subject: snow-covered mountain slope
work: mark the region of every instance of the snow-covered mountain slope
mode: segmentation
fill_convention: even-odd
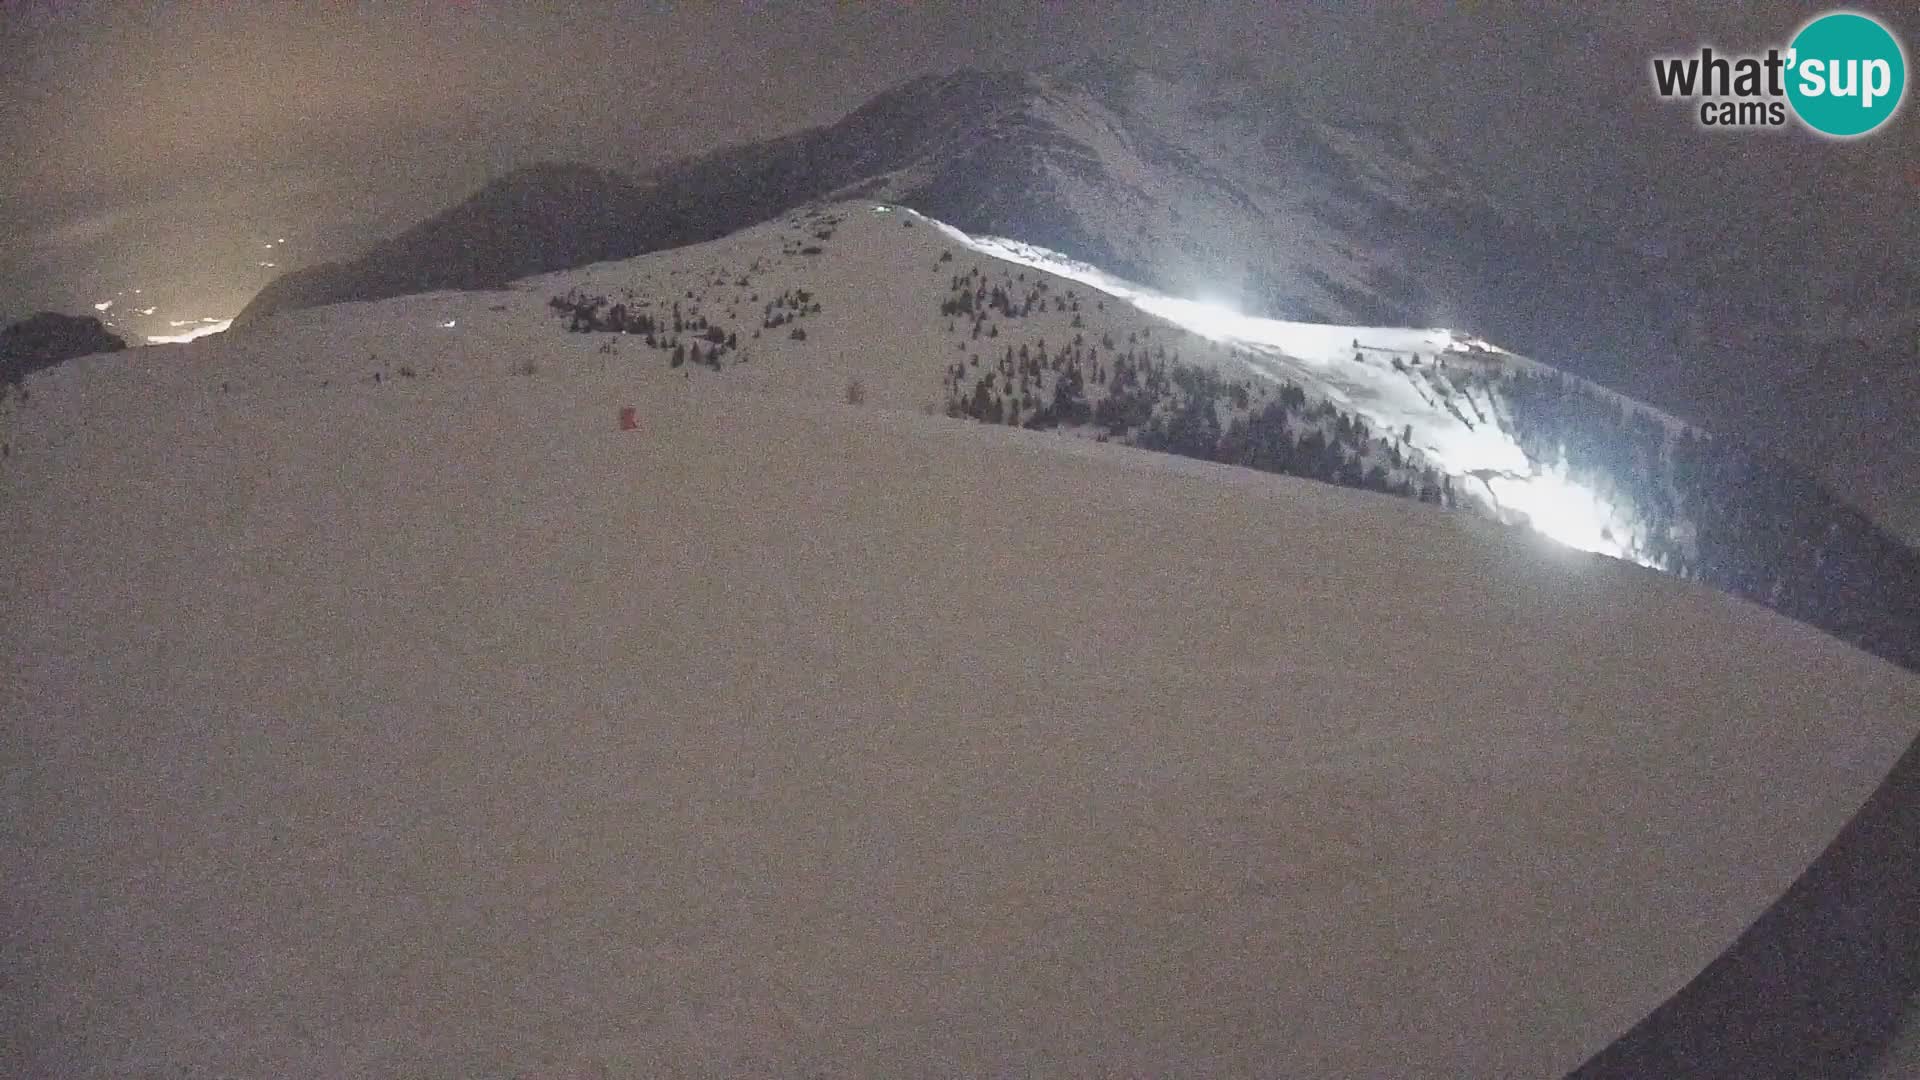
[[[571,300],[582,326],[637,329],[634,320],[681,310],[697,348],[703,318],[735,338],[742,305],[761,320],[736,357],[721,343],[721,368],[753,367],[746,384],[795,391],[876,379],[877,401],[905,408],[925,403],[928,366],[888,360],[955,354],[943,364],[946,412],[982,400],[975,416],[1105,438],[1136,438],[1177,423],[1179,372],[1190,369],[1222,380],[1220,399],[1204,402],[1222,431],[1294,388],[1304,395],[1288,409],[1299,427],[1317,427],[1337,451],[1343,439],[1352,451],[1327,473],[1383,471],[1375,487],[1434,484],[1433,501],[1478,505],[1506,520],[1521,520],[1572,546],[1656,564],[1644,521],[1567,478],[1565,460],[1536,460],[1520,447],[1496,385],[1512,373],[1537,374],[1538,365],[1449,331],[1290,323],[1250,318],[1160,294],[1033,246],[973,237],[902,207],[855,203],[797,213],[778,225],[662,260],[640,260],[528,282]],[[800,360],[752,366],[762,331],[791,344],[821,302],[807,285],[817,280],[822,295],[857,297],[853,310],[814,326],[830,357],[813,357],[814,347],[793,343]],[[1131,364],[1163,384],[1137,416],[1101,421],[1100,408],[1121,396],[1112,366]],[[1086,416],[1068,418],[1058,397],[1062,374],[1079,382]],[[665,353],[678,335],[662,334],[657,347]],[[760,299],[755,280],[767,280],[768,299]],[[910,235],[916,223],[941,235]],[[1679,421],[1659,417],[1677,435]]]
[[[1466,186],[1434,151],[1405,130],[1385,126],[1347,127],[1304,116],[1283,102],[1229,84],[1182,82],[1142,70],[1088,64],[1029,75],[1018,98],[999,105],[981,154],[957,163],[944,158],[919,161],[876,191],[970,229],[1021,236],[1184,296],[1210,292],[1241,310],[1335,321],[1415,319],[1431,301],[1415,275],[1427,269],[1417,217],[1471,206],[1474,215],[1498,220],[1505,212]],[[1004,190],[1015,175],[1024,182],[1018,193]]]
[[[610,305],[697,303],[763,303],[761,332],[792,334],[793,298],[818,282],[844,281],[855,308],[826,324],[833,334],[798,347],[802,366],[748,376],[792,389],[839,395],[847,379],[905,379],[884,401],[923,408],[925,368],[888,359],[940,355],[948,414],[1043,427],[1479,509],[1569,543],[1707,581],[1822,627],[1881,655],[1920,668],[1920,557],[1797,470],[1728,440],[1714,439],[1643,404],[1453,331],[1302,324],[1239,316],[1212,303],[1170,297],[1026,243],[973,237],[900,208],[850,204],[805,211],[716,247],[528,283],[561,294],[581,328],[623,325],[639,317]],[[756,266],[778,268],[765,298],[754,289]],[[949,246],[933,247],[908,222],[937,227]],[[927,289],[940,290],[939,319],[933,319]]]
[[[1920,558],[1802,475],[1729,441],[1710,438],[1667,415],[1455,331],[1297,323],[1239,315],[1214,302],[1173,297],[1028,243],[973,236],[899,206],[852,201],[806,208],[711,243],[527,279],[502,293],[449,293],[276,316],[267,357],[242,333],[194,344],[186,370],[234,388],[295,376],[310,383],[632,367],[657,380],[719,380],[743,390],[841,400],[855,383],[872,404],[1041,428],[1414,497],[1528,525],[1564,542],[1706,581],[1833,632],[1877,654],[1920,667]]]
[[[1040,422],[1074,433],[1125,438],[1168,420],[1172,401],[1155,401],[1126,425],[1093,424],[1093,409],[1110,397],[1106,368],[1135,358],[1147,373],[1196,369],[1243,387],[1244,402],[1216,402],[1219,424],[1242,420],[1291,385],[1306,395],[1290,411],[1335,442],[1350,441],[1354,469],[1383,471],[1379,486],[1432,483],[1434,500],[1477,504],[1583,549],[1655,563],[1635,537],[1645,524],[1567,479],[1564,461],[1533,461],[1509,432],[1512,422],[1492,385],[1511,370],[1534,371],[1527,361],[1448,331],[1289,323],[1246,317],[1164,295],[1031,245],[971,236],[905,208],[864,202],[812,208],[711,244],[527,280],[516,290],[566,298],[568,324],[624,334],[593,341],[615,357],[651,348],[752,390],[837,395],[856,380],[878,405],[946,411],[982,378],[981,360],[1007,367],[1006,390],[986,396],[1005,423]],[[417,332],[422,310],[452,344],[524,316],[524,303],[482,312],[471,297],[452,296],[399,306],[398,313],[369,314],[355,339]],[[1035,416],[1055,401],[1061,372],[1084,369],[1086,418]],[[447,361],[425,361],[409,348],[409,371],[437,374]],[[317,349],[327,357],[340,345],[332,316]],[[1027,405],[1013,403],[1014,366],[1028,363],[1035,369],[1019,379]]]
[[[1034,1074],[1555,1076],[1579,1064],[1715,957],[1832,837],[1920,725],[1920,680],[1767,611],[1616,561],[1581,556],[1471,515],[1093,441],[917,414],[945,401],[941,364],[970,359],[975,340],[938,313],[953,274],[1003,268],[935,229],[866,208],[489,294],[432,296],[301,311],[192,343],[88,358],[35,374],[9,408],[0,536],[8,555],[0,765],[9,1074],[370,1076]],[[572,333],[548,301],[563,285],[727,323],[718,372],[624,334]],[[1082,308],[993,321],[1001,339],[1141,334],[1190,360],[1232,353],[1061,279],[1047,298],[1075,289]],[[856,376],[872,395],[862,408],[841,401]]]
[[[1340,121],[1215,72],[1170,73],[1089,62],[1027,73],[965,72],[908,81],[831,125],[668,165],[634,181],[576,164],[540,166],[505,176],[451,209],[345,263],[303,268],[275,281],[249,305],[240,322],[306,306],[448,289],[500,288],[516,277],[717,239],[819,199],[873,197],[913,207],[974,234],[1020,238],[1176,296],[1217,301],[1250,314],[1300,321],[1454,327],[1753,439],[1791,458],[1912,539],[1916,512],[1897,480],[1920,446],[1898,435],[1915,396],[1901,374],[1915,357],[1914,271],[1894,257],[1817,296],[1784,297],[1708,251],[1663,249],[1512,209],[1486,196],[1482,181],[1489,167],[1472,146],[1436,147],[1403,125]],[[1835,452],[1836,445],[1886,444],[1877,455]]]

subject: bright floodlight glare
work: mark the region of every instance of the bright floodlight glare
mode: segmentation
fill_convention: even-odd
[[[1565,477],[1563,470],[1553,469],[1528,478],[1496,477],[1488,483],[1502,506],[1523,513],[1534,530],[1565,546],[1618,558],[1631,558],[1631,552],[1617,540],[1609,525],[1613,515],[1611,507],[1591,491]]]
[[[231,326],[233,320],[229,319],[209,321],[185,333],[174,335],[150,335],[146,338],[149,344],[162,344],[185,343],[214,334],[223,332]]]
[[[1217,303],[1147,295],[1138,295],[1129,298],[1140,310],[1169,320],[1201,336],[1214,341],[1259,339],[1259,320],[1246,316],[1224,305]]]

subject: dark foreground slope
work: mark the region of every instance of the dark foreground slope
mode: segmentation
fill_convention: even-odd
[[[1630,1080],[1651,1076],[1724,1080],[1837,1080],[1860,1076],[1905,1077],[1920,1060],[1911,1032],[1920,1021],[1920,742],[1912,743],[1879,788],[1821,856],[1730,948],[1667,1002],[1571,1075],[1572,1080]]]

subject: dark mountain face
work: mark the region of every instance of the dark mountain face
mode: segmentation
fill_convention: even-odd
[[[622,257],[628,223],[646,207],[641,191],[626,179],[583,166],[555,165],[520,170],[492,183],[462,203],[350,261],[308,268],[278,277],[248,305],[238,322],[275,312],[349,301],[364,301],[433,290],[490,287],[549,268]]]
[[[99,319],[88,316],[71,316],[50,312],[43,312],[9,326],[0,333],[0,385],[18,384],[29,374],[76,357],[121,350],[127,347],[123,339],[106,331]]]
[[[438,290],[498,287],[518,277],[692,244],[720,237],[836,191],[864,184],[877,189],[886,174],[916,161],[947,155],[979,138],[983,120],[1016,103],[1024,86],[1021,77],[966,73],[941,79],[921,79],[875,100],[835,125],[757,144],[730,148],[662,168],[638,182],[582,165],[546,165],[517,171],[489,185],[462,203],[348,262],[325,264],[284,275],[261,292],[238,317],[239,323],[284,310]],[[967,112],[955,113],[954,102],[968,103]]]

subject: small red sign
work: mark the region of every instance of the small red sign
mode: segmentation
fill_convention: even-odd
[[[619,414],[620,430],[625,431],[635,430],[637,428],[636,409],[632,406],[621,407]]]

